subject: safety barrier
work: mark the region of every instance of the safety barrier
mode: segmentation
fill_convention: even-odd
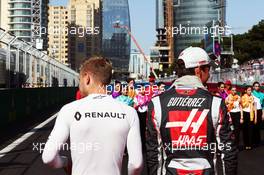
[[[38,88],[18,89],[14,89],[0,90],[1,109],[0,112],[0,129],[4,128],[8,126],[8,124],[30,120],[39,117],[39,115],[46,111],[58,108],[67,103],[75,100],[75,95],[78,88],[71,88],[67,87],[63,88],[56,87],[58,88]]]

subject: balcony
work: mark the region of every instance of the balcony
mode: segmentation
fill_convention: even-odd
[[[21,36],[17,35],[17,37],[24,40],[27,39],[31,39],[31,36]]]
[[[9,17],[31,17],[31,14],[11,14],[9,15],[7,16]]]
[[[31,29],[27,29],[23,28],[25,29],[12,28],[8,30],[11,31],[31,31]]]
[[[8,4],[9,2],[9,4],[20,3],[26,3],[31,4],[32,3],[31,0],[11,0],[13,1],[9,0]]]
[[[32,13],[31,12],[31,8],[24,9],[18,8],[14,9],[10,8],[9,12],[10,11],[9,17],[31,17]]]
[[[31,12],[31,7],[9,7],[8,9],[9,11],[18,10],[30,10]]]
[[[16,21],[14,20],[7,23],[11,25],[14,24],[32,24],[32,21],[24,21],[18,20]]]

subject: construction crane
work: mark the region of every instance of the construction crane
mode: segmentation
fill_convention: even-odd
[[[166,0],[166,12],[167,10],[166,17],[166,21],[167,25],[165,26],[170,30],[167,30],[167,39],[169,50],[169,57],[168,62],[169,60],[169,65],[171,65],[173,63],[174,59],[174,44],[173,29],[172,31],[174,24],[174,19],[173,0]]]
[[[151,62],[146,56],[143,50],[140,46],[135,38],[132,34],[128,26],[124,25],[120,25],[120,23],[118,20],[114,25],[113,27],[116,28],[122,28],[126,30],[130,37],[132,39],[136,46],[139,50],[140,53],[142,54],[145,61],[147,63],[150,65],[150,69],[154,76],[155,76],[156,80],[158,80],[158,77],[154,70]]]

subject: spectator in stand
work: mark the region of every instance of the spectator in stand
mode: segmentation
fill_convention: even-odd
[[[156,95],[158,90],[158,86],[156,85],[155,84],[155,77],[151,75],[150,77],[149,75],[149,84],[147,87],[146,85],[145,92],[149,99],[150,100]]]
[[[226,80],[225,83],[225,90],[227,93],[228,94],[232,93],[231,92],[232,84],[230,80]]]
[[[243,123],[243,131],[244,145],[246,150],[248,150],[252,149],[253,135],[253,126],[255,122],[256,124],[256,111],[254,97],[252,94],[252,87],[248,86],[245,91],[241,99],[241,104],[243,112],[243,114],[241,117],[241,119]]]
[[[121,102],[129,106],[133,107],[134,101],[133,103],[133,99],[128,96],[128,88],[129,88],[127,85],[126,87],[122,89],[122,95],[118,96],[116,99]]]
[[[164,82],[158,82],[157,84],[158,88],[157,95],[159,95],[163,93],[164,91],[165,93],[165,86],[166,86]]]
[[[232,119],[233,127],[234,125],[235,142],[236,146],[239,146],[239,142],[240,128],[240,123],[242,123],[241,117],[243,114],[241,104],[241,99],[239,95],[237,94],[236,87],[232,87],[231,89],[231,93],[228,96],[225,101],[227,106],[228,112],[229,112]]]
[[[127,79],[128,87],[128,95],[131,99],[135,99],[133,98],[136,96],[135,85],[135,80],[133,78],[129,78]]]
[[[253,131],[254,139],[253,137],[253,142],[254,144],[259,145],[261,140],[260,133],[260,126],[263,118],[264,112],[263,113],[264,105],[264,92],[263,94],[260,90],[260,83],[258,82],[254,82],[253,85],[253,89],[254,89],[252,93],[255,99],[255,104],[257,112],[257,116],[256,123],[254,126]]]
[[[122,95],[122,86],[121,82],[116,80],[114,85],[114,89],[112,93],[112,96],[114,99],[121,95]]]
[[[149,101],[148,98],[145,93],[145,89],[144,86],[141,86],[138,90],[138,92],[134,99],[134,107],[137,111],[142,112],[140,113],[147,111],[145,110],[147,106]]]
[[[144,86],[141,86],[138,90],[138,92],[134,99],[134,107],[137,111],[139,117],[140,125],[140,129],[142,145],[143,149],[145,149],[145,135],[146,121],[147,111],[148,103],[150,102],[148,97],[145,93],[145,89]]]
[[[220,97],[224,100],[227,98],[228,94],[225,89],[225,84],[222,82],[218,82],[218,92],[215,94]]]

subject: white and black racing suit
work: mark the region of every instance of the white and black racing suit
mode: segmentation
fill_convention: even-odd
[[[147,158],[147,167],[149,175],[211,175],[218,174],[235,175],[237,168],[237,155],[238,151],[234,144],[234,136],[230,126],[231,125],[229,121],[230,117],[227,113],[225,104],[221,98],[211,95],[205,88],[189,87],[182,86],[178,87],[174,86],[169,90],[161,95],[153,98],[148,107],[146,139]],[[193,77],[189,77],[189,81],[198,81]]]
[[[59,150],[63,148],[66,141],[70,136],[71,155],[73,163],[72,175],[121,175],[122,162],[125,147],[127,144],[128,155],[129,153],[128,170],[128,175],[139,175],[140,173],[143,162],[141,140],[140,135],[139,120],[136,111],[132,108],[125,105],[115,100],[111,96],[96,94],[94,94],[87,97],[64,106],[59,113],[53,130],[52,131],[47,142],[42,156],[44,163],[48,164],[56,168],[60,168],[64,166],[64,159],[59,154]]]

